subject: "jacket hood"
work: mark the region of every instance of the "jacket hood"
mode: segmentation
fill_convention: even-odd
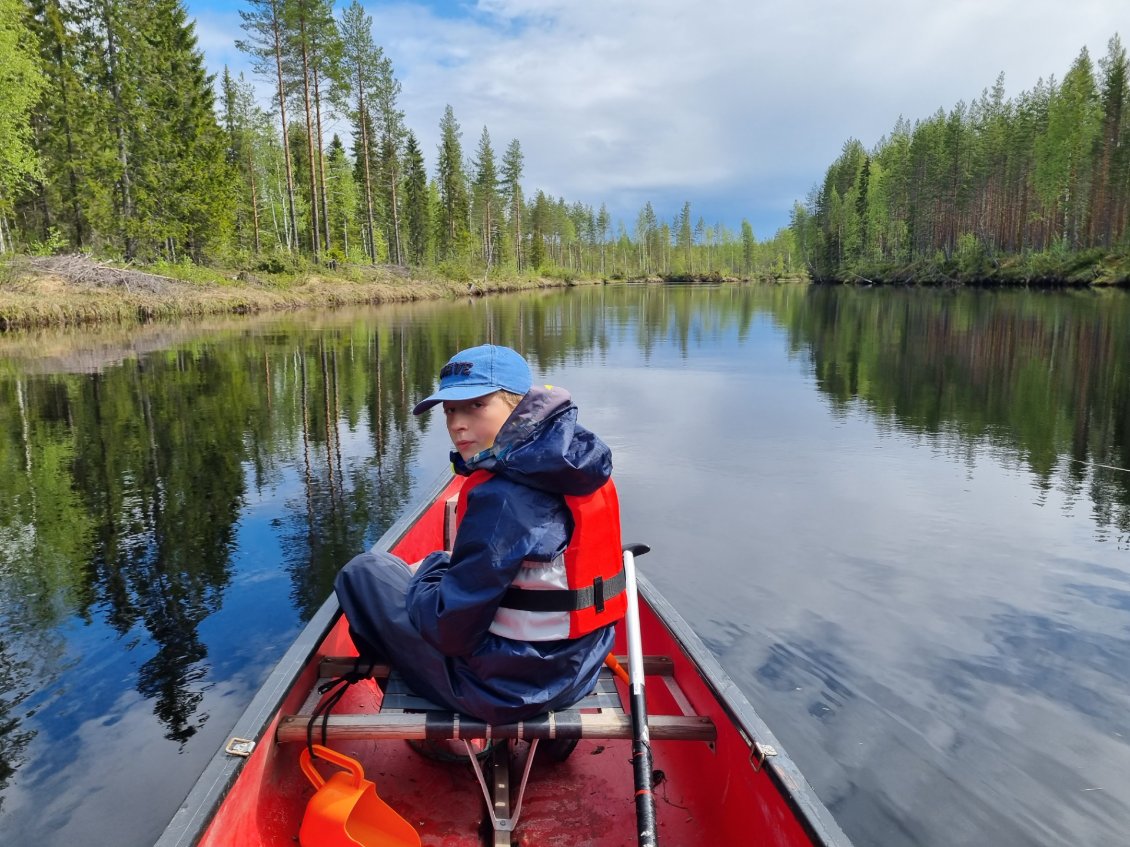
[[[450,455],[456,473],[468,475],[475,470],[486,470],[536,489],[564,495],[584,495],[593,492],[609,479],[612,469],[611,450],[593,433],[577,423],[578,409],[567,390],[559,387],[534,386],[525,395],[503,425],[492,447],[465,461],[454,450]]]

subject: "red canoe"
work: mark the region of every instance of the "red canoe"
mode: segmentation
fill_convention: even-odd
[[[608,671],[593,694],[570,709],[519,724],[490,727],[419,701],[387,667],[374,667],[368,677],[348,687],[325,724],[326,746],[358,763],[375,789],[340,767],[319,761],[314,779],[327,780],[303,825],[315,789],[300,761],[320,685],[351,668],[356,653],[335,599],[331,597],[314,616],[238,721],[228,744],[213,758],[157,843],[157,847],[321,847],[420,844],[435,847],[482,845],[633,845],[645,843],[637,823],[633,736],[630,688]],[[638,614],[650,749],[657,840],[663,845],[817,845],[850,847],[849,841],[749,703],[691,629],[647,581],[640,576]],[[389,530],[377,545],[411,561],[444,546],[451,528],[450,505],[462,479],[442,483],[418,507]],[[406,739],[432,739],[432,749],[456,749],[442,738],[490,738],[477,775],[468,757],[449,762],[421,755]],[[550,752],[563,753],[544,741],[579,737],[576,749],[561,762]],[[628,638],[620,625],[615,650],[627,669]],[[313,740],[322,741],[323,722],[319,719]],[[345,806],[340,827],[331,816]]]

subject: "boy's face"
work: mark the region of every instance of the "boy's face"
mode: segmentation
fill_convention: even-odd
[[[443,407],[448,433],[456,450],[465,462],[492,445],[503,424],[511,414],[512,408],[498,391],[481,397],[459,401],[443,401]]]

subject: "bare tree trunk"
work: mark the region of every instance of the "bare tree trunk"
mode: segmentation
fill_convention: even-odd
[[[326,173],[324,156],[322,152],[324,148],[321,116],[320,111],[320,92],[318,71],[314,68],[314,94],[317,128],[318,154],[318,168],[320,180],[324,242],[324,250],[329,250],[331,240]]]
[[[308,58],[308,41],[306,31],[305,8],[300,18],[300,37],[303,81],[303,100],[308,149],[311,223],[310,229],[312,256],[317,263],[319,255],[319,211],[314,142],[314,130],[310,102],[310,70]]]
[[[290,155],[288,122],[286,116],[285,92],[283,76],[282,37],[280,30],[278,2],[273,6],[273,29],[275,48],[277,79],[277,91],[282,132],[282,140],[285,168],[287,197],[289,212],[289,222],[285,222],[287,235],[286,240],[288,251],[296,249],[298,241],[293,173]]]
[[[390,191],[393,232],[394,262],[398,265],[405,265],[400,231],[398,190],[399,178],[399,172],[397,151],[393,147],[391,158],[391,166],[389,175],[390,183]]]
[[[376,264],[376,255],[374,239],[374,213],[372,199],[370,149],[368,134],[368,124],[361,69],[358,65],[358,110],[362,141],[364,180],[364,189],[366,205],[366,233],[371,264]]]
[[[522,239],[521,217],[522,213],[520,188],[515,184],[514,194],[515,246],[516,269],[520,274],[522,267]]]
[[[103,24],[106,31],[108,68],[110,77],[112,97],[115,109],[115,127],[118,161],[121,171],[119,182],[122,204],[122,220],[126,230],[124,239],[125,257],[127,261],[133,258],[136,247],[133,236],[129,232],[130,224],[134,216],[128,145],[126,140],[120,79],[118,64],[118,51],[109,3],[105,2],[102,4]]]
[[[252,214],[253,216],[253,231],[254,253],[259,254],[261,250],[259,230],[259,215],[255,174],[254,162],[250,143],[248,143],[248,158]]]

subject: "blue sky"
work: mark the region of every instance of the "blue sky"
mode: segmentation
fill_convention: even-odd
[[[694,217],[736,228],[745,217],[762,239],[786,224],[794,200],[803,200],[851,136],[872,148],[901,115],[913,121],[977,98],[1003,72],[1010,99],[1048,76],[1062,77],[1084,46],[1097,66],[1114,34],[1130,42],[1130,14],[1122,0],[860,0],[854,3],[813,0],[487,0],[412,2],[364,2],[374,21],[374,38],[390,57],[402,86],[401,105],[433,171],[443,108],[450,103],[463,131],[464,152],[472,155],[485,125],[499,154],[517,137],[525,155],[525,187],[598,207],[603,202],[631,231],[643,202],[650,200],[661,218],[669,221],[688,200]],[[241,5],[210,0],[187,0],[209,68],[218,73],[225,64],[250,76],[247,59],[235,49]],[[330,119],[330,130],[348,135],[346,121]]]

